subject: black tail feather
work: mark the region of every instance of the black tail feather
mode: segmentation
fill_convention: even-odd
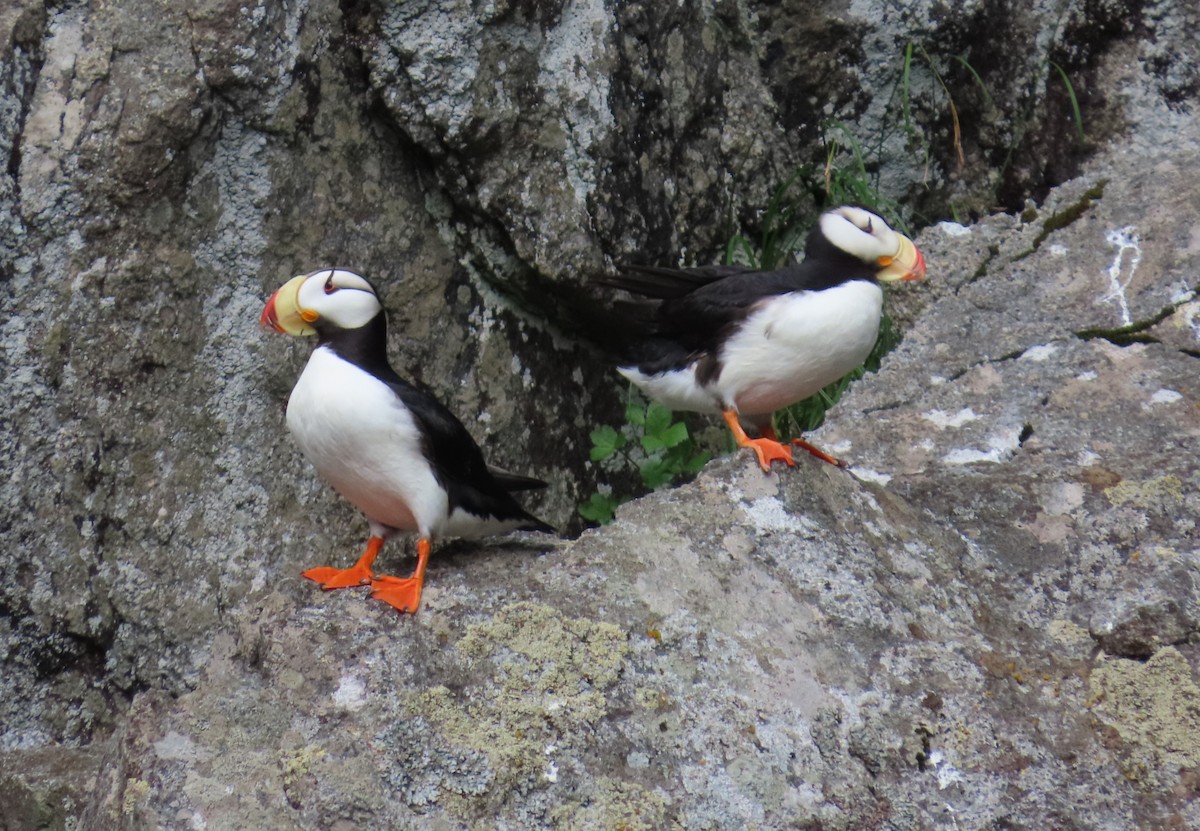
[[[548,483],[539,479],[514,473],[489,465],[488,470],[507,492],[514,492],[543,489],[548,487]]]

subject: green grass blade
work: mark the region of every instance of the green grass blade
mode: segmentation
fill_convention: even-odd
[[[960,55],[956,55],[951,57],[957,61],[968,71],[983,94],[985,106],[990,109],[994,106],[993,102],[986,85],[978,73],[965,57]]]
[[[1083,127],[1083,121],[1080,106],[1073,85],[1064,69],[1057,62],[1050,61],[1050,65],[1057,71],[1063,82],[1066,88],[1072,108],[1078,138],[1081,143],[1086,140]]]

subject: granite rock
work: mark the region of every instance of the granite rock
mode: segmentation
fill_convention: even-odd
[[[4,828],[1068,828],[1197,828],[1197,537],[1197,165],[1195,9],[1177,2],[1018,4],[999,20],[989,4],[757,3],[357,2],[48,4],[19,0],[0,9],[0,389],[0,455],[0,791]],[[619,411],[621,397],[602,361],[555,316],[587,273],[621,259],[711,261],[797,165],[823,165],[834,121],[883,139],[872,169],[909,214],[959,205],[979,222],[934,224],[919,235],[931,278],[889,298],[906,338],[880,371],[856,385],[813,439],[854,462],[849,474],[809,460],[766,477],[742,455],[713,462],[693,484],[627,504],[613,525],[567,542],[532,536],[489,545],[446,543],[436,553],[421,614],[405,618],[351,590],[322,594],[295,576],[302,567],[353,556],[365,530],[353,511],[319,483],[286,440],[280,410],[308,347],[255,330],[260,303],[287,276],[322,262],[350,264],[377,280],[391,315],[396,363],[464,414],[496,463],[554,479],[537,510],[562,523],[587,487],[586,432]],[[1085,165],[1059,66],[1073,82],[1095,156]],[[911,132],[898,130],[895,88],[907,55]],[[940,77],[955,90],[962,166]],[[393,545],[380,564],[403,571],[404,547]],[[958,54],[988,81],[984,97]]]

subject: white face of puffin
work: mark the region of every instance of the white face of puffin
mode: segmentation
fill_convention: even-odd
[[[324,269],[292,278],[269,299],[260,318],[262,324],[279,332],[294,335],[310,335],[316,332],[315,324],[320,321],[340,329],[353,329],[365,325],[381,311],[382,305],[369,283],[358,274],[344,269]]]
[[[866,210],[851,206],[843,206],[824,213],[819,220],[822,233],[834,246],[864,262],[878,265],[877,279],[882,282],[921,279],[925,273],[925,260],[910,239],[895,231],[880,217]]]

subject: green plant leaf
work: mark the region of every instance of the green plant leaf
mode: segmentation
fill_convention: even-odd
[[[672,480],[675,474],[662,459],[652,458],[646,460],[639,465],[639,473],[645,486],[652,490],[658,489]]]
[[[706,452],[696,453],[689,458],[683,466],[682,472],[693,475],[699,472],[712,457],[712,453]]]
[[[602,525],[611,522],[614,517],[615,510],[622,502],[613,496],[596,492],[592,495],[588,501],[578,506],[578,513],[585,519]]]
[[[642,405],[636,402],[629,402],[626,407],[625,415],[627,423],[637,426],[644,426],[646,418],[646,410]]]
[[[665,447],[671,448],[675,448],[688,440],[689,436],[688,430],[686,424],[682,422],[675,422],[658,435]]]
[[[642,435],[639,440],[642,447],[647,453],[652,453],[663,448],[665,446],[659,435]]]
[[[625,437],[620,433],[610,426],[604,425],[593,430],[590,435],[593,446],[590,452],[591,461],[600,461],[611,456],[625,445]]]
[[[658,402],[651,402],[646,411],[645,428],[647,435],[655,435],[660,434],[666,430],[671,424],[673,420],[673,412]]]

